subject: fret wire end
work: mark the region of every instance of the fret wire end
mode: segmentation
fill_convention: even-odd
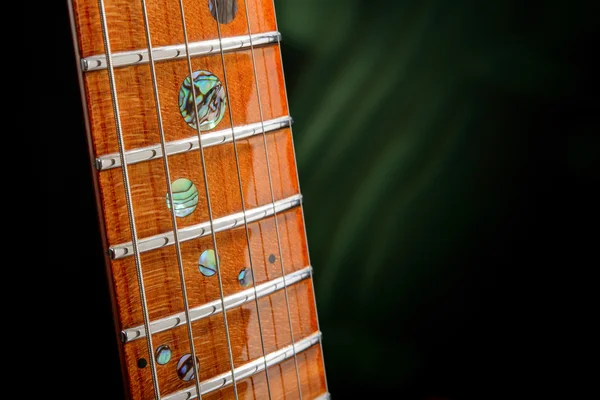
[[[111,259],[112,260],[116,260],[118,257],[117,250],[112,247],[108,249],[108,254]]]

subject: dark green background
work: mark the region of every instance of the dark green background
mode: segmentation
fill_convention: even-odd
[[[551,300],[565,290],[547,293],[550,274],[563,249],[567,255],[566,272],[578,266],[563,236],[583,233],[568,227],[586,216],[587,198],[578,198],[581,186],[589,185],[598,156],[598,123],[589,112],[599,104],[589,79],[596,73],[595,55],[598,7],[584,7],[584,2],[323,0],[276,0],[286,69],[308,233],[331,393],[336,394],[376,393],[416,399],[426,395],[487,398],[510,392],[509,398],[521,398],[524,384],[533,382],[543,364],[556,361],[557,351],[535,350],[548,339],[550,332],[541,333],[544,314],[555,315]],[[543,389],[551,379],[548,374],[534,391]]]
[[[359,397],[421,399],[436,395],[453,399],[540,398],[543,391],[555,393],[560,383],[572,394],[592,377],[583,370],[575,383],[566,385],[565,367],[573,371],[588,354],[582,339],[594,333],[586,307],[593,295],[581,287],[587,269],[598,262],[587,261],[586,250],[598,248],[592,214],[598,205],[590,194],[597,185],[598,134],[597,92],[593,85],[596,73],[598,3],[498,1],[276,0],[278,12],[300,174],[330,389],[336,399]],[[50,29],[55,35],[49,57],[53,73],[47,80],[53,98],[43,105],[52,128],[44,133],[39,160],[53,159],[44,191],[48,231],[45,240],[50,257],[44,267],[55,280],[50,297],[61,300],[55,311],[43,308],[56,334],[65,368],[56,368],[42,356],[42,365],[59,373],[56,383],[69,377],[67,394],[79,388],[95,398],[118,398],[121,388],[105,279],[67,16],[65,6],[55,7]],[[59,256],[67,243],[73,254],[69,257]]]

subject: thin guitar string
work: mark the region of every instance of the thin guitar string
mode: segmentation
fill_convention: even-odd
[[[284,85],[284,90],[288,115],[290,115],[289,100],[283,64],[283,60],[281,48],[281,40],[278,35],[277,40],[279,51],[279,56],[282,69],[282,73]],[[317,325],[317,329],[321,332],[314,284],[313,272],[311,268],[310,275],[312,288],[315,313]],[[319,340],[323,371],[325,380],[326,392],[329,392],[329,387],[328,385],[322,341],[323,335],[319,335]],[[307,253],[309,260],[309,264],[312,265],[310,261],[310,251],[308,245],[308,238],[306,230],[306,225],[304,215],[304,206],[301,204],[302,217],[303,221],[304,233]],[[298,186],[301,191],[295,146],[292,146]],[[275,18],[276,29],[277,33],[279,30],[277,18]],[[293,130],[290,124],[290,133],[293,142]],[[273,0],[273,8],[276,16],[275,0]]]
[[[152,337],[149,324],[149,317],[146,299],[143,274],[138,246],[138,239],[133,208],[128,170],[125,157],[125,151],[116,86],[114,76],[114,72],[110,42],[105,9],[104,0],[98,0],[104,44],[106,53],[108,74],[112,100],[113,110],[116,126],[120,160],[122,166],[122,173],[130,226],[138,282],[146,337],[147,348],[149,355],[153,386],[156,400],[160,400],[160,392],[156,367],[153,351]]]
[[[214,229],[212,209],[206,165],[201,131],[199,114],[196,108],[196,125],[199,142],[199,147],[207,204],[212,239],[215,255],[215,259],[217,275],[220,293],[220,297],[228,350],[230,368],[232,379],[232,383],[236,400],[238,399],[238,395],[234,364],[228,323],[227,312],[225,305],[220,265],[215,231]],[[196,87],[194,83],[193,70],[191,60],[185,15],[183,0],[179,0],[182,25],[185,43],[186,55],[189,71],[190,85],[192,90],[193,102],[195,109],[197,106],[197,100]]]
[[[202,400],[201,391],[201,387],[199,375],[199,368],[196,354],[194,338],[192,328],[192,318],[191,318],[181,250],[179,237],[178,226],[173,194],[165,136],[156,71],[147,10],[146,0],[141,0],[144,20],[144,25],[148,49],[154,96],[161,144],[163,164],[165,171],[168,195],[171,204],[170,211],[172,222],[175,242],[181,287],[182,291],[188,336],[193,367],[195,384],[198,394],[198,398]]]
[[[259,301],[259,296],[257,295],[254,265],[251,247],[249,231],[246,213],[245,197],[243,191],[243,187],[239,159],[239,155],[237,147],[237,140],[235,136],[233,116],[231,105],[229,87],[224,52],[222,44],[222,38],[219,8],[219,0],[215,0],[213,3],[215,6],[215,11],[220,51],[227,102],[227,106],[229,110],[229,117],[232,134],[233,144],[240,195],[243,214],[246,239],[250,263],[255,302],[256,306],[260,337],[265,369],[269,399],[273,399],[270,386],[270,379],[268,369],[262,323]]]
[[[275,205],[275,200],[268,148],[264,124],[264,117],[262,107],[262,102],[258,80],[254,47],[252,40],[252,35],[247,0],[244,0],[245,4],[245,11],[251,50],[251,56],[253,64],[253,72],[258,101],[262,132],[269,182],[270,193],[273,206],[273,217],[275,224],[280,260],[284,289],[292,345],[296,375],[300,400],[302,400],[302,390],[297,355],[295,344],[295,340],[290,308],[288,290],[285,275],[285,270],[281,242],[279,224],[277,216],[277,211]],[[288,116],[290,115],[288,108]],[[312,279],[312,270],[311,277]],[[279,43],[279,35],[278,40]]]

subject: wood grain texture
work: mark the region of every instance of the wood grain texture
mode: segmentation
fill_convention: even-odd
[[[213,219],[270,203],[300,193],[290,129],[282,129],[268,134],[213,147],[205,150],[206,173]],[[243,227],[216,234],[224,297],[246,289],[236,278],[241,270],[252,266],[256,285],[306,267],[310,264],[306,245],[302,209],[297,208],[276,214],[280,236],[275,229],[275,216],[249,224],[247,237]],[[261,121],[260,109],[265,120],[288,115],[279,45],[255,48],[256,71],[250,50],[192,58],[193,70],[208,70],[223,81],[227,74],[228,106],[224,117],[215,129],[225,129]],[[291,321],[296,342],[318,330],[311,279],[289,287],[290,315],[287,309],[284,291],[276,292],[256,302],[227,311],[235,366],[263,356],[258,319],[259,312],[267,354],[293,343],[289,325]],[[115,69],[115,77],[125,148],[131,150],[161,142],[149,64]],[[167,180],[161,159],[128,166],[136,226],[140,238],[173,231],[171,216],[166,204]],[[184,310],[175,245],[141,254],[141,261],[150,320],[155,320]],[[118,151],[116,128],[107,70],[86,73],[83,78],[89,118],[92,158]],[[187,60],[157,62],[156,70],[166,141],[195,137],[197,131],[187,125],[179,112],[178,97],[180,86],[189,74]],[[99,201],[106,231],[106,247],[132,241],[121,169],[117,168],[97,173]],[[110,262],[110,277],[116,305],[115,319],[118,330],[143,324],[136,268],[133,256]],[[192,323],[197,355],[200,361],[200,378],[204,380],[229,370],[229,360],[222,313]],[[147,48],[140,0],[105,0],[112,52]],[[181,249],[190,308],[221,298],[217,276],[206,277],[199,272],[198,259],[202,251],[214,248],[211,236],[184,242]],[[190,216],[177,220],[180,229],[208,221],[209,217],[200,151],[169,156],[169,169],[173,180],[184,177],[193,181],[199,192],[199,205]],[[147,0],[153,46],[182,44],[183,38],[178,0]],[[231,23],[221,25],[222,37],[228,37],[274,31],[276,27],[272,0],[248,0],[250,28],[246,19],[246,4],[239,0],[237,15]],[[79,51],[83,57],[105,53],[97,0],[73,0]],[[138,400],[154,399],[150,368],[138,368],[137,359],[149,357],[145,338],[122,345],[121,350],[129,397]],[[173,349],[173,358],[166,366],[158,366],[159,384],[163,396],[189,386],[177,377],[176,364],[181,356],[190,352],[186,325],[153,335],[154,348],[166,343]],[[316,344],[298,357],[303,399],[313,398],[326,392],[322,356]],[[217,23],[210,13],[207,0],[183,0],[190,41],[218,39]],[[269,368],[273,398],[299,399],[294,360]],[[267,398],[266,373],[238,382],[239,397],[247,399]],[[225,388],[206,397],[212,399],[233,397],[233,388]],[[241,188],[237,175],[238,167],[241,175]],[[270,185],[267,156],[272,177]]]
[[[112,51],[116,52],[147,48],[144,30],[144,22],[140,0],[105,0],[108,27]],[[149,23],[154,46],[164,46],[184,43],[179,0],[147,0]],[[74,0],[76,21],[79,29],[79,45],[82,57],[105,53],[104,49],[98,2],[94,0]],[[183,0],[189,42],[214,39],[218,38],[217,22],[211,15],[208,5],[208,0]],[[251,30],[252,34],[277,30],[272,0],[247,0]],[[238,0],[238,12],[236,18],[229,24],[221,24],[221,32],[223,37],[236,36],[248,34],[248,26],[246,20],[244,0]]]
[[[270,159],[273,188],[276,200],[298,193],[295,164],[290,133],[287,131],[267,134],[267,151],[262,136],[236,142],[247,209],[269,203],[271,198],[266,159],[267,152]],[[129,150],[160,143],[160,137],[149,65],[115,70],[116,82],[125,147]],[[165,174],[162,159],[130,166],[132,198],[138,233],[141,238],[173,230],[169,212],[166,207],[165,198],[167,190]],[[229,105],[222,120],[216,129],[231,128],[231,121],[238,126],[261,121],[250,51],[225,55],[229,86]],[[216,218],[242,210],[234,147],[230,144],[205,149],[209,191],[214,208],[212,216]],[[165,140],[170,141],[197,136],[197,131],[186,124],[179,111],[178,98],[180,85],[189,74],[187,61],[157,63],[157,75]],[[106,71],[97,71],[86,75],[91,128],[93,132],[94,148],[98,156],[118,151],[116,131],[111,96],[107,93],[108,79]],[[279,52],[274,47],[255,50],[259,87],[264,120],[287,115]],[[112,169],[100,174],[104,210],[107,218],[107,234],[110,245],[131,241],[121,169]],[[178,220],[181,228],[209,220],[200,153],[196,151],[169,157],[172,180],[182,177],[192,180],[203,195],[196,212],[189,217]],[[205,69],[223,79],[223,66],[221,55],[193,59],[193,70]]]
[[[216,315],[193,323],[196,351],[200,364],[200,381],[208,379],[222,373],[229,371],[229,357],[222,315]],[[256,304],[253,302],[228,311],[229,330],[234,363],[236,367],[263,356]],[[292,344],[289,328],[288,316],[284,292],[278,292],[259,300],[260,314],[265,350],[267,354]],[[156,347],[158,343],[169,345],[173,351],[173,359],[166,365],[158,368],[161,393],[168,394],[192,386],[194,382],[184,382],[179,379],[176,372],[177,360],[190,352],[186,326],[152,335]],[[316,316],[314,312],[311,281],[307,280],[295,285],[288,291],[294,332],[294,338],[296,342],[317,331]],[[142,339],[124,345],[128,369],[134,374],[132,381],[133,393],[142,393],[141,399],[152,398],[153,391],[149,366],[141,369],[137,367],[137,360],[142,357],[148,358],[146,341]],[[294,378],[294,383],[297,392],[297,382]]]
[[[315,346],[297,355],[298,366],[301,383],[301,389],[303,398],[313,399],[326,392],[324,376],[322,355],[319,346]],[[298,393],[296,373],[296,366],[292,358],[279,365],[269,368],[269,384],[272,400],[293,399],[298,397]],[[268,393],[267,384],[267,378],[265,372],[251,378],[245,379],[237,383],[239,399],[255,399],[268,398],[264,394]],[[233,389],[230,387],[202,397],[206,400],[235,399]]]
[[[258,80],[263,114],[265,120],[286,115],[287,111],[279,49],[277,46],[255,48],[254,52],[256,64],[256,75],[253,71],[252,52],[248,50],[225,54],[225,67],[227,74],[229,107],[217,129],[226,129],[231,127],[229,110],[233,112],[232,118],[235,125],[260,122],[259,102],[255,86],[255,76]],[[147,64],[115,69],[115,82],[119,100],[122,128],[125,135],[125,147],[129,150],[158,143],[160,137],[159,133],[150,66]],[[183,60],[156,62],[156,70],[166,141],[186,138],[196,135],[197,131],[186,124],[179,111],[178,98],[181,85],[189,75],[188,62]],[[108,87],[108,75],[106,70],[86,73],[85,79],[89,103],[93,111],[90,115],[90,120],[93,130],[102,130],[102,135],[94,135],[93,142],[95,152],[100,155],[117,152],[118,148],[112,101]],[[224,72],[222,55],[218,54],[204,57],[191,58],[193,71],[204,70],[211,72],[224,83]]]
[[[237,280],[238,273],[252,263],[256,285],[282,276],[282,267],[279,255],[279,241],[284,259],[283,265],[287,274],[305,268],[309,262],[305,244],[301,210],[297,208],[277,215],[280,232],[280,242],[277,237],[273,217],[249,224],[250,252],[248,250],[245,229],[241,227],[233,230],[222,232],[216,235],[223,286],[224,297],[245,289],[240,286]],[[155,320],[184,310],[182,300],[175,246],[167,248],[141,254],[141,261],[144,271],[144,280],[150,318]],[[220,292],[216,276],[206,277],[198,271],[198,258],[204,250],[213,249],[212,237],[208,236],[203,238],[183,243],[181,248],[189,302],[192,308],[220,298]],[[113,261],[114,286],[121,314],[120,318],[122,327],[127,328],[139,325],[143,323],[134,258],[128,258]],[[271,254],[275,259],[274,264],[268,261]]]

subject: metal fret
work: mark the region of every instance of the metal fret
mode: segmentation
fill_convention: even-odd
[[[278,31],[256,34],[249,37],[248,35],[225,38],[222,39],[222,43],[223,51],[227,52],[251,49],[251,42],[252,46],[273,44],[278,42],[282,36]],[[144,64],[149,63],[149,54],[147,49],[112,53],[113,67],[116,68]],[[186,48],[185,44],[173,45],[153,48],[154,62],[170,60],[174,60],[187,58]],[[206,56],[221,53],[221,49],[219,39],[212,40],[189,43],[190,57]],[[81,59],[81,67],[84,72],[96,71],[107,68],[106,59],[106,55],[95,55]]]
[[[302,195],[298,194],[278,201],[274,203],[247,210],[245,214],[247,223],[254,222],[281,212],[293,208],[302,204]],[[174,234],[172,231],[167,233],[138,240],[138,250],[141,253],[170,246],[174,244]],[[207,236],[212,234],[210,222],[205,222],[194,226],[183,228],[178,230],[179,236],[179,241],[182,243],[190,240]],[[214,233],[225,231],[244,225],[244,213],[241,212],[213,220]],[[119,259],[133,255],[133,251],[132,242],[109,247],[109,254],[112,259]]]
[[[225,309],[228,310],[248,303],[258,298],[262,298],[309,278],[313,267],[309,266],[285,276],[285,280],[281,277],[256,286],[256,298],[255,296],[254,287],[224,298]],[[186,324],[187,320],[184,311],[155,321],[150,323],[150,331],[153,334],[176,328]],[[219,299],[203,305],[190,309],[190,316],[193,323],[194,322],[215,315],[223,311],[222,303]],[[121,330],[121,340],[125,343],[131,342],[146,336],[144,326],[140,325],[132,328]]]
[[[203,134],[202,140],[202,144],[204,148],[232,142],[234,134],[236,140],[246,139],[263,133],[263,127],[260,122],[233,128],[233,134],[231,128],[227,129]],[[162,150],[160,145],[154,145],[129,151],[125,154],[128,165],[163,158]],[[199,140],[197,134],[193,137],[166,143],[168,156],[198,150],[199,146]],[[96,158],[96,168],[100,171],[116,168],[121,166],[120,158],[118,153],[112,153]],[[264,132],[267,133],[292,126],[293,121],[291,117],[286,116],[266,121],[264,124]]]
[[[321,332],[317,332],[297,342],[293,345],[288,346],[236,368],[233,371],[236,381],[255,375],[265,370],[265,366],[270,367],[280,364],[289,359],[294,357],[294,353],[299,353],[308,349],[318,343],[321,337]],[[207,394],[231,385],[232,381],[232,375],[230,371],[210,379],[206,380],[201,383],[201,396]],[[193,386],[163,397],[164,400],[189,400],[197,397],[197,389]]]
[[[331,397],[329,393],[326,393],[314,399],[315,400],[329,400]]]

